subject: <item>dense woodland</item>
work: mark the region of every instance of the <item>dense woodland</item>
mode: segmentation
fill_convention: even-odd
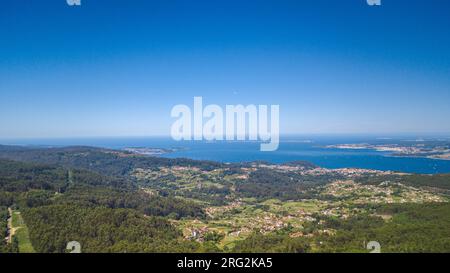
[[[210,161],[199,161],[181,158],[177,159],[172,159],[157,157],[146,157],[135,155],[129,152],[123,151],[119,153],[99,148],[85,147],[75,147],[53,148],[44,149],[40,148],[31,148],[7,146],[0,145],[0,158],[18,161],[56,165],[68,168],[74,168],[94,171],[103,175],[116,176],[125,176],[135,168],[155,168],[161,166],[193,166],[208,170],[223,166],[223,164]]]
[[[295,200],[304,199],[310,197],[310,193],[305,193],[305,190],[328,183],[334,179],[340,178],[339,177],[327,175],[320,177],[315,176],[314,178],[309,176],[290,173],[286,173],[265,169],[260,169],[251,174],[248,180],[239,182],[236,190],[244,197],[254,197],[261,200],[275,198],[282,200]]]
[[[380,243],[384,253],[385,252],[449,252],[450,248],[450,204],[445,203],[441,204],[406,204],[384,205],[377,208],[377,212],[381,215],[393,215],[392,221],[386,222],[379,217],[367,216],[361,216],[352,218],[345,221],[328,220],[327,223],[330,228],[334,228],[338,230],[337,235],[318,239],[324,242],[320,251],[327,252],[358,252],[361,248],[361,238],[366,242],[374,240]]]
[[[237,243],[234,249],[235,252],[240,253],[305,253],[310,251],[310,244],[307,239],[301,238],[292,238],[285,234],[274,234],[264,235],[259,233],[255,233],[246,239]]]
[[[7,229],[7,224],[8,214],[7,207],[1,206],[0,207],[0,238],[6,238],[8,234]],[[2,240],[0,243],[0,253],[3,252],[7,252],[7,248],[6,241]]]
[[[140,190],[140,184],[128,174],[135,168],[155,168],[163,166],[194,166],[204,170],[210,170],[224,165],[215,162],[135,156],[127,153],[117,153],[102,149],[83,147],[44,149],[0,146],[0,182],[0,234],[3,238],[7,236],[8,207],[20,210],[29,231],[30,240],[36,252],[66,252],[66,244],[70,241],[77,241],[82,244],[84,252],[214,252],[221,251],[212,243],[218,240],[220,234],[209,234],[203,243],[184,239],[180,231],[170,223],[175,219],[206,219],[203,203],[218,204],[230,193],[230,185],[224,183],[222,188],[203,188],[188,192],[181,197],[174,194],[175,190],[162,191],[157,195]],[[246,239],[236,243],[233,252],[347,252],[360,251],[361,240],[377,240],[382,244],[384,251],[427,252],[448,252],[450,248],[450,204],[419,204],[379,205],[370,209],[381,215],[390,215],[393,219],[387,223],[375,215],[362,215],[345,220],[330,217],[322,219],[327,227],[337,230],[335,236],[320,236],[313,238],[292,238],[288,236],[288,228],[264,235],[257,232]],[[308,189],[325,184],[340,177],[312,177],[289,174],[264,169],[252,173],[247,181],[237,181],[236,194],[261,200],[276,198],[280,200],[291,200],[308,198]],[[450,190],[450,175],[427,176],[415,175],[403,178],[392,177],[393,182],[398,180],[406,184],[427,187],[443,191]],[[3,239],[0,244],[0,252],[18,252],[17,241],[7,245]],[[360,183],[379,183],[378,178],[360,178]],[[238,173],[239,169],[229,164],[227,172]],[[159,181],[154,181],[154,187]]]
[[[101,207],[87,207],[67,204],[63,205],[52,205],[24,210],[24,216],[29,228],[31,241],[37,252],[64,252],[68,241],[79,241],[85,252],[191,252],[199,247],[197,243],[179,240],[180,234],[166,219],[152,216],[146,216],[134,210],[128,209],[113,209]]]
[[[38,252],[64,252],[68,241],[78,241],[83,244],[84,250],[90,252],[191,252],[202,248],[197,243],[180,241],[180,233],[169,223],[168,219],[178,219],[182,217],[204,217],[204,213],[199,205],[170,196],[166,197],[148,195],[141,192],[131,185],[126,185],[126,181],[121,178],[107,177],[88,171],[31,163],[25,163],[6,160],[0,160],[0,202],[1,206],[0,214],[3,239],[6,235],[7,205],[20,209],[29,229],[31,242]],[[1,251],[15,251],[10,247],[2,244]]]

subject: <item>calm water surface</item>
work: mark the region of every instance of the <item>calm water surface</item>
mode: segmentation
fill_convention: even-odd
[[[339,168],[350,167],[380,170],[390,170],[403,172],[429,174],[442,173],[450,173],[450,161],[423,158],[393,157],[389,153],[370,150],[347,150],[326,148],[325,145],[356,143],[382,144],[389,143],[404,143],[405,139],[378,139],[374,137],[298,137],[286,138],[281,141],[278,151],[272,152],[259,152],[259,143],[253,142],[192,142],[188,141],[176,142],[169,138],[139,138],[90,138],[68,139],[0,140],[1,144],[37,145],[54,146],[83,145],[119,149],[130,147],[176,148],[176,151],[162,156],[170,158],[182,157],[203,160],[210,160],[224,162],[239,162],[261,160],[276,163],[280,163],[299,160],[305,160],[326,168]]]

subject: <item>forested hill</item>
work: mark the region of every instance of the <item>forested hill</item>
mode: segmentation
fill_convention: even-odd
[[[104,176],[97,173],[75,169],[68,169],[61,167],[42,164],[17,162],[6,160],[0,160],[0,205],[7,206],[18,204],[28,207],[45,204],[75,203],[79,205],[90,206],[103,206],[111,208],[129,208],[136,209],[148,215],[163,216],[171,214],[177,217],[202,216],[203,212],[198,205],[171,197],[163,197],[149,194],[140,190],[125,179],[120,177]]]
[[[169,223],[168,219],[178,219],[184,217],[194,217],[200,219],[204,217],[203,209],[199,205],[173,197],[164,197],[152,195],[140,190],[121,177],[104,176],[94,172],[43,164],[18,162],[7,160],[0,160],[0,208],[9,207],[21,212],[28,227],[31,243],[38,252],[64,252],[67,242],[77,240],[84,243],[85,252],[124,251],[130,252],[137,251],[190,251],[199,246],[195,243],[189,242],[180,242],[180,232]],[[1,233],[6,234],[4,224]]]
[[[137,155],[130,152],[91,147],[76,146],[72,147],[52,148],[33,148],[25,147],[0,145],[0,158],[27,162],[31,162],[60,165],[66,167],[90,170],[98,172],[107,175],[118,176],[122,176],[127,174],[135,168],[153,168],[161,166],[184,166],[197,167],[208,170],[224,165],[217,162],[192,160],[183,158],[175,159]]]

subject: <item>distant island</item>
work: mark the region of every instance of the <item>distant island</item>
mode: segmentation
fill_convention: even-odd
[[[419,157],[435,159],[446,160],[450,160],[450,145],[447,143],[440,143],[436,144],[435,142],[429,143],[424,142],[419,144],[410,145],[392,144],[370,144],[366,143],[354,144],[349,144],[327,145],[326,148],[344,149],[348,149],[359,150],[364,149],[373,150],[381,152],[392,152],[391,156],[408,157]]]
[[[127,147],[129,148],[125,148],[122,150],[135,154],[152,156],[161,155],[173,152],[174,152],[178,149],[172,149],[158,148],[138,147]]]

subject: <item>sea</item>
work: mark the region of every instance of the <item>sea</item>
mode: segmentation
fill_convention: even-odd
[[[176,141],[168,137],[111,137],[77,138],[27,139],[0,139],[0,144],[9,145],[18,145],[52,147],[73,146],[91,146],[115,149],[134,148],[159,148],[168,149],[172,151],[158,156],[170,158],[187,158],[201,160],[207,160],[223,162],[240,162],[263,161],[274,163],[284,163],[294,161],[307,161],[325,168],[358,168],[424,174],[435,174],[450,173],[450,160],[444,160],[414,157],[401,157],[393,156],[391,152],[382,152],[369,149],[360,149],[356,150],[332,148],[326,147],[330,145],[367,143],[372,144],[391,144],[410,145],[415,142],[426,142],[426,139],[406,136],[396,137],[362,136],[287,136],[281,137],[279,149],[273,152],[260,152],[260,143],[248,141]],[[429,141],[442,141],[450,144],[450,137],[440,138],[430,138]]]

